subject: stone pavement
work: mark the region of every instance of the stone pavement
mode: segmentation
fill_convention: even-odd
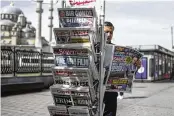
[[[117,116],[174,116],[174,81],[173,83],[169,82],[162,82],[160,83],[134,83],[134,86],[132,94],[125,94],[124,99],[118,101],[118,111]],[[53,102],[50,91],[48,90],[43,90],[45,91],[30,93],[17,95],[13,95],[4,97],[1,98],[1,115],[4,116],[49,116],[48,109],[47,111],[47,106],[53,104]]]

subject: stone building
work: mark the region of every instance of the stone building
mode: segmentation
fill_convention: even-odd
[[[13,3],[12,3],[8,6],[6,6],[1,9],[1,19],[0,23],[1,27],[1,45],[13,45],[11,46],[20,45],[26,45],[33,46],[34,48],[35,43],[36,31],[35,27],[32,26],[32,22],[27,20],[27,18],[24,14],[22,10],[19,8],[15,7]],[[47,40],[43,37],[42,38],[42,45],[43,51],[49,52],[49,45]]]

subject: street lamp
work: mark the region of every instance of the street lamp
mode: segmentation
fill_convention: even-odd
[[[171,26],[171,33],[172,45],[172,49],[174,49],[173,36],[173,26]]]
[[[174,26],[172,26],[170,27],[171,33],[171,39],[172,49],[174,49],[174,41],[173,38],[174,40],[173,35],[173,28]],[[161,28],[164,29],[170,29],[168,28]]]

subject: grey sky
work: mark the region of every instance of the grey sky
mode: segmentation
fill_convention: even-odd
[[[153,2],[147,1],[139,2],[135,1],[129,2],[121,2],[117,0],[115,1],[110,1],[106,2],[106,20],[109,21],[113,22],[113,23],[115,27],[114,37],[114,41],[112,41],[116,44],[123,45],[137,45],[142,44],[140,45],[158,44],[163,46],[169,49],[171,49],[171,43],[170,26],[174,24],[174,0],[170,1],[159,1]],[[28,19],[28,20],[32,21],[32,23],[36,28],[37,22],[36,24],[37,18],[37,14],[35,13],[36,5],[35,3],[32,3],[28,1],[18,1],[14,2],[16,7],[18,7],[22,9],[25,15]],[[42,29],[42,35],[46,37],[47,40],[49,36],[49,31],[48,26],[49,22],[48,17],[49,16],[48,5],[43,6],[44,10],[42,24],[43,24]],[[58,23],[57,8],[61,5],[59,4],[58,4],[54,6],[55,10],[54,11],[54,27],[58,27]],[[1,2],[1,6],[5,6],[9,4],[9,2]],[[162,29],[165,28],[167,29]]]

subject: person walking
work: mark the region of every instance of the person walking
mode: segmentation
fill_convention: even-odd
[[[105,92],[104,99],[105,107],[104,111],[104,115],[102,116],[116,116],[117,108],[117,102],[118,92]],[[107,21],[104,23],[104,32],[107,33],[108,37],[107,35],[107,42],[105,43],[110,44],[114,44],[111,42],[113,38],[114,27],[112,23]],[[139,60],[138,59],[135,63],[135,64],[137,67],[138,68],[142,67],[141,66],[141,61]],[[119,92],[121,93],[119,94],[123,96],[123,92]]]

